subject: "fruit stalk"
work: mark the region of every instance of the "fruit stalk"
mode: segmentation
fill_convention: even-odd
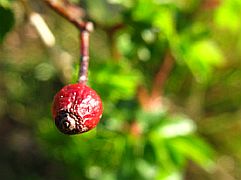
[[[80,51],[80,62],[79,77],[78,82],[83,84],[87,84],[86,83],[88,79],[88,74],[89,58],[89,34],[90,34],[88,30],[82,30],[80,34],[80,46],[81,44]]]

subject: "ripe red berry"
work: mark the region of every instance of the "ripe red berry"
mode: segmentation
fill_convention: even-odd
[[[68,85],[64,87],[55,95],[52,107],[52,114],[55,121],[56,126],[62,133],[71,135],[72,134],[77,134],[81,133],[86,132],[94,128],[98,123],[102,115],[103,108],[102,107],[102,103],[100,98],[96,92],[92,89],[84,84],[79,83],[75,84]]]

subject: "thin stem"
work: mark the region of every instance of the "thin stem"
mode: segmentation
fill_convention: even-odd
[[[86,83],[88,79],[88,74],[89,58],[89,31],[85,30],[83,30],[82,32],[81,30],[80,39],[81,44],[80,51],[80,63],[79,78],[78,82],[81,83],[86,84]]]
[[[62,4],[57,0],[44,0],[49,6],[59,14],[70,22],[78,28],[80,32],[80,66],[78,82],[81,83],[86,84],[88,77],[89,55],[89,36],[91,31],[93,31],[93,23],[91,22],[84,22],[82,19],[85,13],[84,10],[79,7],[72,4],[67,0],[62,0]]]
[[[174,63],[174,61],[172,55],[171,56],[170,52],[167,52],[164,58],[164,60],[158,72],[155,77],[154,81],[153,82],[152,91],[151,95],[155,97],[155,96],[159,96],[162,95],[162,90],[163,92],[164,85],[173,67]]]
[[[167,52],[164,58],[163,62],[160,67],[158,72],[153,80],[153,83],[151,93],[148,93],[148,90],[143,86],[141,86],[139,87],[137,96],[141,106],[145,111],[154,111],[159,108],[162,107],[162,101],[163,91],[164,85],[172,69],[174,64],[174,60],[170,52]]]

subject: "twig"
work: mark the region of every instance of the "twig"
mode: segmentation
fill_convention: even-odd
[[[163,107],[162,106],[162,93],[164,86],[165,83],[170,73],[174,63],[173,57],[171,55],[168,51],[161,66],[153,81],[152,90],[151,88],[151,93],[148,93],[148,90],[143,86],[141,86],[139,87],[137,96],[140,104],[142,108],[146,111],[151,111],[160,110],[159,108]]]
[[[154,81],[153,82],[151,95],[152,97],[161,96],[164,85],[166,80],[172,69],[174,62],[173,58],[170,53],[171,52],[167,52],[164,58],[164,60],[158,72],[155,77]]]
[[[80,64],[79,77],[78,82],[81,83],[86,84],[87,81],[89,61],[89,40],[90,32],[93,31],[93,23],[91,22],[84,22],[82,19],[85,13],[84,13],[83,9],[82,9],[77,6],[72,5],[68,0],[62,0],[62,4],[55,0],[44,0],[49,6],[59,14],[70,22],[78,28],[80,32]]]
[[[90,32],[93,31],[93,23],[91,22],[84,22],[82,19],[84,15],[83,10],[80,8],[69,3],[69,1],[65,0],[63,5],[57,1],[55,0],[44,0],[50,7],[60,15],[66,19],[74,25],[79,29],[82,30],[86,30]]]

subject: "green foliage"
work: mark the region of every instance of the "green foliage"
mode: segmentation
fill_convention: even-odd
[[[127,100],[133,98],[135,94],[138,83],[139,85],[140,79],[140,74],[136,71],[132,70],[129,63],[123,60],[120,64],[109,63],[101,64],[100,66],[96,67],[91,71],[90,78],[91,86],[94,88],[98,89],[102,98],[115,102],[119,100]],[[100,72],[98,74],[94,73],[96,72]]]
[[[183,55],[183,59],[197,79],[198,80],[202,82],[209,80],[212,73],[213,67],[222,65],[224,60],[222,53],[215,43],[213,41],[204,39],[199,41],[190,43],[186,45],[186,52],[183,52],[182,57]],[[180,44],[182,43],[181,41]]]
[[[167,179],[173,176],[181,178],[183,169],[186,165],[188,159],[192,160],[205,168],[209,168],[213,166],[212,160],[213,152],[203,140],[193,134],[196,128],[192,121],[184,117],[178,116],[170,117],[164,114],[148,114],[148,116],[142,115],[142,125],[141,129],[145,130],[143,137],[139,137],[132,134],[128,134],[125,130],[121,132],[108,131],[101,126],[96,130],[83,134],[81,138],[76,136],[72,137],[67,137],[56,132],[56,129],[50,119],[43,120],[39,125],[38,136],[44,150],[48,152],[48,157],[63,161],[71,169],[76,172],[85,170],[82,175],[90,178],[103,179],[111,172],[111,179],[133,178],[150,179],[154,178],[163,179]],[[88,156],[88,162],[82,159]],[[90,170],[97,169],[97,172]]]
[[[240,51],[236,51],[241,43],[240,28],[240,19],[241,6],[239,0],[225,0],[213,10],[206,10],[202,1],[196,0],[163,1],[151,0],[97,0],[87,1],[71,0],[76,4],[84,2],[84,6],[91,21],[95,22],[96,26],[95,30],[91,35],[89,78],[88,84],[100,94],[104,105],[104,114],[97,128],[91,131],[78,136],[67,136],[60,133],[55,126],[51,116],[51,104],[54,94],[66,83],[76,81],[76,72],[71,72],[74,64],[78,64],[77,60],[79,48],[77,31],[64,20],[52,13],[44,15],[58,43],[55,47],[46,48],[39,38],[37,31],[27,23],[18,21],[18,27],[14,30],[14,14],[23,15],[20,3],[16,3],[12,10],[12,1],[0,0],[0,41],[6,40],[0,53],[0,115],[2,131],[1,136],[8,142],[1,142],[2,151],[0,167],[7,169],[4,175],[5,179],[114,179],[143,179],[176,180],[185,179],[188,173],[197,178],[205,172],[199,170],[193,163],[205,170],[206,174],[214,169],[219,169],[215,163],[215,157],[219,158],[224,151],[227,155],[230,149],[234,152],[234,157],[241,160],[240,153],[241,145],[237,137],[238,122],[241,104],[240,81]],[[170,72],[163,70],[162,78],[167,75],[164,86],[158,85],[157,89],[158,97],[152,94],[155,83],[156,76],[165,63],[166,54],[171,54],[174,64]],[[235,138],[235,145],[230,142],[229,132]],[[71,81],[68,77],[70,73],[75,74]],[[146,89],[146,94],[141,94],[141,88]],[[34,1],[30,3],[37,7],[38,3]],[[19,17],[15,19],[20,21],[25,17]],[[7,35],[12,29],[12,34]],[[220,142],[224,143],[217,146]]]
[[[238,0],[224,0],[221,5],[218,9],[216,13],[215,20],[218,26],[229,29],[230,30],[236,32],[240,30],[241,24],[239,18],[241,14],[240,10],[241,8],[241,2]]]
[[[6,8],[11,6],[11,3],[15,0],[0,0],[0,6],[5,7]]]

